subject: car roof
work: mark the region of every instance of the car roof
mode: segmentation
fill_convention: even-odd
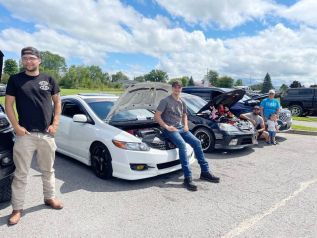
[[[181,90],[188,91],[207,91],[207,92],[211,91],[226,92],[234,90],[235,89],[229,88],[224,88],[212,87],[208,87],[194,86],[191,86],[187,87],[183,87],[183,89]]]
[[[71,99],[71,98],[87,100],[85,99],[107,99],[112,100],[117,99],[120,97],[118,96],[113,94],[99,93],[83,93],[79,94],[73,95],[62,96],[62,99]]]

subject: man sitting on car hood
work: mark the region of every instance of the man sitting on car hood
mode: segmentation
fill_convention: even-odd
[[[206,160],[203,153],[200,140],[197,139],[189,130],[188,125],[186,104],[180,97],[182,87],[181,83],[176,81],[172,85],[172,94],[161,100],[157,108],[155,115],[155,119],[160,125],[163,129],[163,135],[172,141],[176,146],[179,150],[179,155],[182,167],[184,174],[184,185],[188,190],[195,191],[197,190],[197,186],[193,183],[191,169],[190,169],[186,151],[186,142],[193,147],[195,155],[201,168],[201,174],[200,179],[206,180],[210,182],[218,183],[220,179],[212,174],[209,170],[208,162]]]

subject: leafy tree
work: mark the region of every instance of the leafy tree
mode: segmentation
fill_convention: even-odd
[[[273,87],[270,75],[269,74],[268,72],[265,77],[263,82],[263,86],[261,92],[264,93],[268,93],[270,89],[273,89]]]
[[[166,82],[168,81],[168,77],[167,73],[161,70],[153,70],[147,74],[144,75],[145,81],[160,82]]]
[[[143,76],[138,76],[134,78],[135,81],[140,82],[144,82],[145,80],[144,76],[142,75]]]
[[[255,84],[250,86],[251,89],[257,91],[262,91],[263,85],[263,83],[258,83],[260,84]]]
[[[112,75],[111,78],[112,78],[112,82],[116,82],[124,80],[129,80],[129,79],[125,74],[120,71],[118,72],[117,73]]]
[[[301,83],[300,82],[295,80],[295,81],[292,82],[290,86],[290,88],[298,88],[302,87]]]
[[[52,70],[54,70],[58,72],[63,72],[67,69],[66,68],[65,58],[57,54],[54,54],[48,51],[42,51],[40,52],[41,58],[41,65],[40,67],[41,71]]]
[[[189,79],[187,86],[194,86],[195,85],[192,75]]]
[[[240,79],[236,80],[236,82],[234,84],[234,86],[243,86],[243,82],[242,79]]]
[[[8,81],[10,77],[11,76],[5,73],[3,75],[2,73],[1,79],[1,83],[6,84],[7,84]]]
[[[224,76],[219,78],[218,77],[217,83],[217,87],[230,88],[232,88],[234,83],[234,79],[228,76]]]
[[[18,65],[16,61],[12,59],[7,59],[7,61],[6,59],[4,63],[4,67],[3,71],[5,75],[6,74],[10,76],[18,73],[19,71]]]
[[[188,85],[189,78],[186,76],[185,76],[178,78],[174,78],[169,81],[170,85],[171,84],[175,81],[177,81],[181,82],[181,83],[184,87]]]
[[[60,85],[65,88],[98,88],[102,89],[110,84],[110,77],[108,73],[103,73],[100,67],[98,66],[76,66],[72,65],[68,70],[60,82]]]
[[[284,94],[287,90],[289,88],[286,84],[282,84],[279,89],[279,91],[282,93],[280,94]]]
[[[315,84],[313,85],[309,86],[312,88],[317,87],[317,84]]]
[[[210,70],[207,73],[207,79],[212,86],[218,86],[218,83],[219,75],[216,71]]]

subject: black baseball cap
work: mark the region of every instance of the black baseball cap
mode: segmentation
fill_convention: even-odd
[[[32,47],[26,47],[22,49],[21,52],[21,58],[23,55],[27,55],[27,54],[36,56],[36,57],[40,58],[40,53],[36,48]]]

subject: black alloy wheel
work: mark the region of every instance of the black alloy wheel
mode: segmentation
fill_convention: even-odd
[[[193,134],[200,140],[202,146],[203,152],[209,152],[213,150],[214,149],[215,141],[213,133],[208,129],[206,128],[201,127],[201,128],[196,129]]]
[[[95,145],[94,146],[91,151],[91,165],[93,170],[97,177],[101,178],[102,179],[108,179],[112,177],[112,171],[113,173],[112,165],[112,161],[110,153],[106,146],[100,143],[99,143]]]

